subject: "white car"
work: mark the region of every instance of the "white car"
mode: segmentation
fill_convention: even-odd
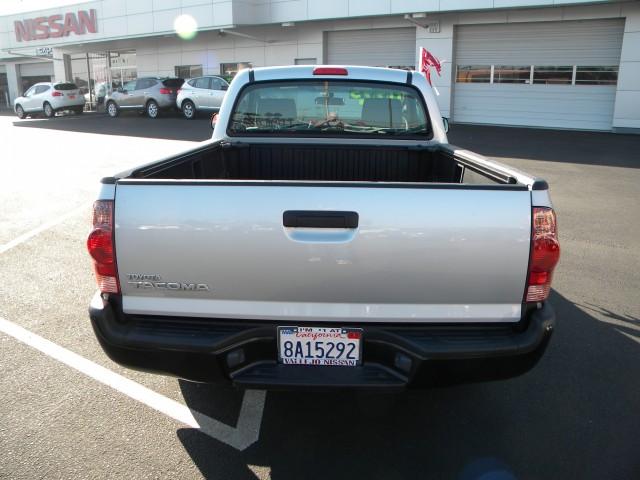
[[[30,88],[21,96],[15,99],[14,104],[14,111],[19,118],[25,118],[28,114],[42,113],[48,118],[53,117],[57,111],[71,110],[79,114],[84,112],[85,99],[76,84],[69,82],[59,82],[55,83],[47,82],[42,82],[34,85]]]
[[[216,76],[203,76],[186,80],[179,91],[176,101],[176,105],[183,113],[186,119],[194,119],[199,111],[218,111],[229,85],[223,78]]]

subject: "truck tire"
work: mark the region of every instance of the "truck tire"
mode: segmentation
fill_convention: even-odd
[[[196,116],[196,108],[193,102],[189,100],[185,100],[182,104],[182,112],[183,114],[186,119],[191,120],[195,118]]]
[[[146,113],[148,117],[154,119],[158,117],[159,115],[159,108],[157,103],[153,100],[149,100],[146,105],[145,110]]]
[[[47,118],[51,118],[55,116],[55,111],[51,105],[47,102],[46,101],[43,105],[43,109],[44,115]]]
[[[117,117],[119,115],[119,111],[118,107],[114,101],[109,101],[107,104],[106,109],[109,116],[113,118]]]

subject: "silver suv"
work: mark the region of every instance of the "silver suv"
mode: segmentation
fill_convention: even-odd
[[[194,119],[199,111],[218,111],[229,85],[223,78],[216,76],[203,76],[190,79],[185,81],[178,93],[176,105],[183,113],[186,119]]]
[[[106,97],[106,110],[110,117],[117,117],[121,110],[135,110],[145,113],[151,118],[157,118],[162,110],[167,110],[175,107],[176,104],[177,92],[184,80],[180,78],[170,78],[144,77],[124,83],[122,88],[115,90]]]

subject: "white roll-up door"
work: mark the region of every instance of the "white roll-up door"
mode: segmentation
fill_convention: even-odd
[[[619,65],[624,26],[624,19],[603,19],[598,20],[480,25],[460,25],[456,30],[455,60],[457,73],[454,78],[453,121],[458,122],[599,130],[611,130],[616,90],[617,69]]]
[[[391,28],[358,30],[332,31],[326,32],[326,63],[334,65],[347,65],[411,67],[415,68],[416,56],[416,32],[414,27],[408,28]]]
[[[20,70],[20,75],[24,77],[35,76],[54,76],[53,62],[49,61],[50,62],[46,62],[30,63],[20,64],[19,68]]]

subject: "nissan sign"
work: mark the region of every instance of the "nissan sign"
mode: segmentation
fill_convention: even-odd
[[[87,33],[97,33],[97,14],[95,8],[88,11],[82,9],[76,13],[70,12],[63,15],[57,14],[46,17],[45,16],[14,22],[14,29],[17,42],[65,37],[73,33],[77,35],[83,35]]]

